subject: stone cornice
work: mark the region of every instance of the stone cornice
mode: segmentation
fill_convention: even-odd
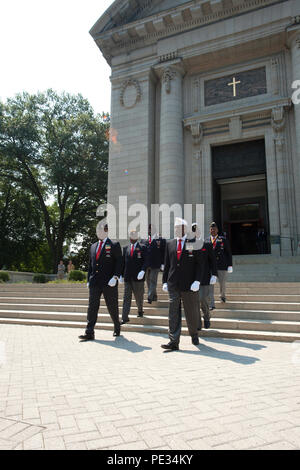
[[[155,43],[160,39],[206,25],[244,13],[286,1],[288,0],[232,0],[232,7],[226,8],[225,0],[201,0],[196,3],[192,1],[181,6],[152,15],[108,30],[100,29],[100,24],[104,25],[108,10],[102,17],[103,21],[99,20],[90,32],[109,64],[112,56],[125,52],[139,48]],[[111,8],[115,6],[122,3],[121,0],[114,3]],[[135,2],[141,4],[140,0]]]
[[[183,122],[185,128],[190,128],[197,123],[202,123],[234,118],[234,117],[252,114],[262,113],[266,112],[270,114],[274,114],[273,111],[274,109],[278,110],[280,108],[286,109],[290,109],[291,105],[291,98],[279,98],[281,99],[271,100],[261,104],[257,104],[242,106],[233,110],[224,110],[217,112],[206,113],[200,114],[198,113],[192,116],[189,116],[184,119]]]

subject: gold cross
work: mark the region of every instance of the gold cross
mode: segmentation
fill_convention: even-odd
[[[236,85],[241,83],[241,81],[236,81],[235,77],[234,76],[233,81],[232,83],[228,83],[228,86],[233,86],[233,96],[236,97]]]

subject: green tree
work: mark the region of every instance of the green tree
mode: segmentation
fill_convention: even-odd
[[[4,265],[7,269],[30,270],[34,270],[38,259],[43,260],[49,252],[45,239],[43,231],[43,223],[39,207],[34,197],[27,191],[6,180],[0,180],[0,270]]]
[[[19,188],[30,193],[38,205],[43,221],[45,234],[52,260],[52,271],[56,272],[58,261],[62,258],[65,239],[71,240],[80,235],[84,237],[95,220],[96,208],[106,200],[108,160],[108,123],[104,116],[95,115],[88,101],[80,95],[75,96],[65,93],[59,95],[52,90],[34,95],[26,93],[20,94],[0,105],[0,177],[15,184]]]

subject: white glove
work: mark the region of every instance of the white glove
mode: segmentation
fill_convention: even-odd
[[[161,271],[164,271],[164,265],[162,264],[160,268]]]
[[[112,277],[108,283],[109,286],[111,287],[115,287],[117,282],[117,278],[116,280],[113,276],[113,279]]]
[[[232,273],[233,271],[233,270],[232,266],[229,266],[227,270],[229,272],[227,273]]]
[[[194,281],[191,286],[190,289],[191,290],[194,292],[200,291],[199,290],[200,286],[200,282],[198,281]]]
[[[89,282],[87,282],[87,288],[89,288]]]
[[[139,272],[137,278],[138,280],[142,280],[145,274],[145,270],[144,272],[143,270]]]
[[[124,282],[123,276],[120,276],[119,281],[120,284],[123,284]]]
[[[216,276],[212,275],[210,279],[210,285],[212,285],[216,284],[217,278]]]
[[[166,283],[164,283],[162,288],[164,292],[168,292],[168,284]]]

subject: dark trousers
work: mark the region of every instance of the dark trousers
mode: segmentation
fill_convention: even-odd
[[[158,276],[160,269],[158,268],[148,268],[146,274],[146,279],[148,290],[148,300],[152,301],[156,301],[157,299],[157,284]]]
[[[89,303],[87,317],[87,322],[86,334],[93,334],[95,325],[97,321],[101,295],[103,294],[106,304],[109,313],[114,324],[115,331],[118,331],[120,328],[119,313],[118,302],[118,287],[117,285],[114,287],[104,286],[94,286],[89,288]]]
[[[174,343],[179,344],[180,338],[182,321],[181,306],[181,302],[183,302],[183,305],[187,324],[189,333],[192,337],[198,335],[199,317],[199,292],[187,291],[186,292],[175,290],[169,290],[169,337],[170,341]]]
[[[210,296],[210,286],[208,285],[201,285],[199,291],[199,328],[200,330],[202,325],[201,322],[201,311],[202,309],[204,320],[209,322],[210,318],[209,302]]]
[[[132,294],[134,294],[139,313],[143,313],[144,290],[144,281],[139,282],[137,281],[125,281],[123,304],[122,320],[127,322],[130,311],[132,298]]]

